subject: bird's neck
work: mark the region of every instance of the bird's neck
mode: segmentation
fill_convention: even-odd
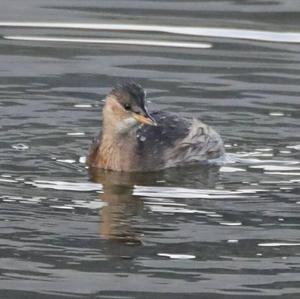
[[[110,122],[105,116],[103,119],[103,130],[101,143],[100,148],[100,159],[102,167],[106,169],[110,169],[120,171],[124,170],[125,165],[130,164],[132,159],[132,154],[134,150],[135,142],[135,128],[125,123],[118,124]]]
[[[120,163],[121,157],[118,142],[116,138],[112,135],[111,135],[104,131],[102,137],[99,154],[100,164],[104,169],[110,169],[117,170],[118,167]]]

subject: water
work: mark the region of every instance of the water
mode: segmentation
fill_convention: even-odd
[[[1,206],[0,267],[1,271],[0,298],[37,298],[41,299],[86,298],[299,298],[300,244],[299,224],[300,142],[299,101],[300,37],[300,4],[293,0],[245,1],[80,1],[20,0],[11,2],[2,0],[0,15],[0,110],[1,118],[0,167]],[[150,110],[167,110],[189,118],[195,115],[218,130],[225,140],[227,155],[217,166],[192,167],[142,175],[95,172],[87,172],[84,162],[89,144],[100,128],[102,100],[113,84],[127,78],[135,79],[147,89]]]

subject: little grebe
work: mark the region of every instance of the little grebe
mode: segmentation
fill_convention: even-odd
[[[106,98],[105,104],[103,110],[103,126],[102,133],[93,142],[91,146],[87,161],[88,166],[95,167],[117,171],[134,172],[155,171],[172,167],[188,165],[206,161],[220,157],[224,152],[223,142],[220,136],[212,128],[198,120],[195,119],[191,121],[181,118],[174,114],[158,111],[150,114],[145,103],[145,93],[142,87],[136,83],[132,82],[127,82],[112,89]]]

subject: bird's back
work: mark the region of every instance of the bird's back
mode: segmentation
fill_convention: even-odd
[[[223,143],[220,137],[212,128],[197,120],[190,121],[184,118],[180,118],[175,114],[157,111],[152,113],[153,118],[157,121],[158,126],[141,126],[136,133],[136,151],[135,155],[137,159],[137,165],[140,165],[141,170],[155,170],[201,162],[218,157],[224,153]]]

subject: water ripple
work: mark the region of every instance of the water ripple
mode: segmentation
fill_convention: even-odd
[[[38,180],[31,182],[29,181],[24,183],[26,184],[41,188],[69,191],[97,191],[101,190],[101,186],[100,184],[84,182],[82,183],[67,182],[59,181],[50,181]]]
[[[267,243],[259,243],[258,246],[263,247],[274,247],[289,246],[300,246],[300,243],[293,243],[285,242],[269,243],[265,242]]]
[[[253,297],[284,296],[298,298],[299,238],[299,186],[300,181],[299,104],[299,6],[292,1],[255,1],[199,1],[116,1],[104,10],[102,1],[98,10],[83,3],[81,9],[61,7],[62,17],[57,16],[59,6],[67,4],[62,1],[55,9],[49,0],[34,10],[37,1],[30,0],[16,9],[22,9],[21,17],[14,12],[13,20],[48,20],[61,19],[72,23],[38,22],[0,22],[1,96],[2,128],[0,185],[1,189],[0,242],[2,285],[1,298],[57,296],[63,298],[88,296],[159,297],[209,296],[214,297]],[[171,169],[158,174],[142,174],[134,175],[102,173],[89,178],[84,163],[91,137],[98,133],[101,101],[113,84],[126,78],[137,80],[147,89],[153,110],[166,110],[188,118],[198,117],[218,130],[225,140],[227,154],[215,165],[183,169]],[[146,22],[172,24],[177,26],[141,25]],[[179,9],[187,5],[191,8],[184,17]],[[84,22],[114,22],[119,24],[89,24]],[[18,150],[17,144],[27,144],[29,149]],[[144,2],[151,11],[137,9]],[[13,17],[6,15],[4,3],[2,21]],[[17,38],[24,41],[7,40],[2,37]],[[283,2],[290,2],[283,13]],[[127,24],[140,21],[140,25]],[[138,6],[132,10],[128,6]]]
[[[177,26],[153,25],[122,24],[108,24],[76,23],[67,23],[35,22],[0,22],[0,27],[10,27],[33,28],[44,28],[67,29],[101,30],[122,31],[152,32],[195,36],[212,37],[236,39],[244,39],[268,42],[300,43],[300,32],[281,32],[261,30],[240,29],[232,28],[219,28],[199,27]]]
[[[125,45],[146,46],[165,47],[188,48],[203,49],[210,48],[213,46],[207,43],[185,42],[160,41],[156,40],[149,40],[127,39],[115,39],[109,38],[111,39],[91,38],[70,38],[66,37],[62,38],[58,37],[51,37],[29,36],[4,36],[5,39],[11,40],[34,41],[60,42],[73,43],[82,43],[105,44],[114,44]]]
[[[242,198],[251,194],[255,194],[258,192],[262,192],[266,190],[262,189],[249,189],[227,190],[205,189],[179,188],[181,187],[145,186],[135,186],[133,193],[133,195],[158,198],[202,198],[209,199]],[[24,183],[32,186],[44,189],[50,189],[68,191],[79,191],[83,192],[96,191],[102,191],[102,185],[98,183],[80,182],[51,181],[42,180],[36,180],[32,182],[29,181]]]

